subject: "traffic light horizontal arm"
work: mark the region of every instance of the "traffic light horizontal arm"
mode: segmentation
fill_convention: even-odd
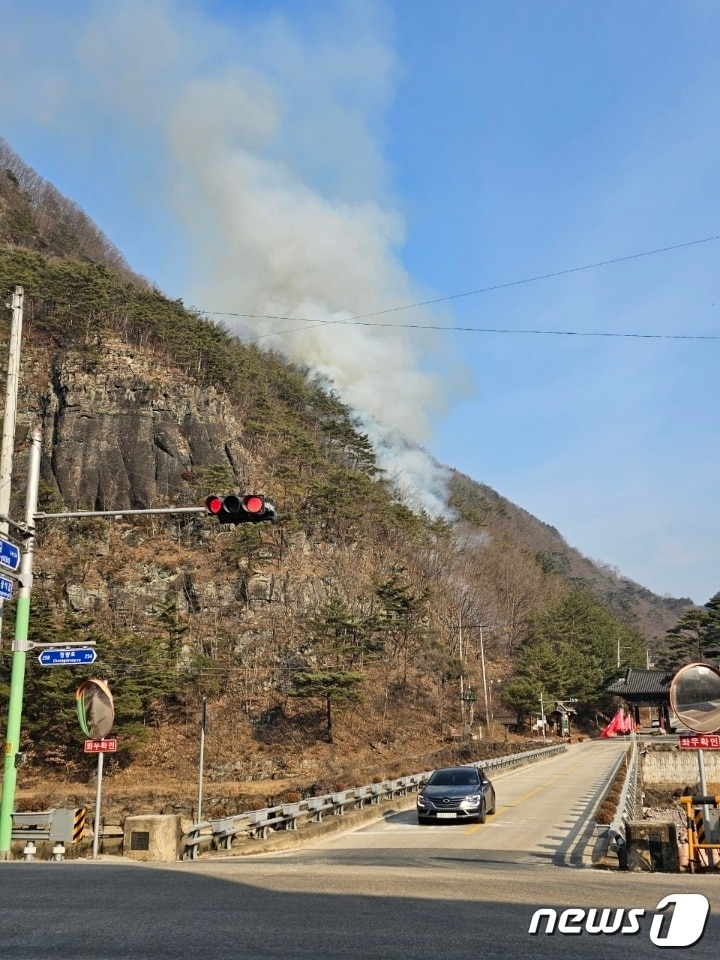
[[[28,651],[35,649],[47,648],[58,649],[64,649],[83,648],[97,645],[97,641],[93,640],[88,640],[53,642],[37,642],[28,640],[22,642],[22,646],[18,646],[17,649]]]
[[[226,496],[211,496],[206,499],[204,507],[177,507],[138,509],[121,509],[98,511],[73,511],[58,513],[50,513],[38,512],[33,514],[33,521],[95,517],[118,518],[132,516],[155,515],[210,514],[219,518],[221,522],[239,523],[246,522],[275,521],[278,517],[275,503],[261,495],[233,495]],[[1,515],[0,520],[5,520],[13,527],[23,532],[27,532],[27,528]],[[211,502],[216,503],[218,508],[211,507]]]
[[[91,517],[120,517],[137,515],[207,513],[207,507],[176,507],[174,508],[134,509],[124,510],[126,509],[99,511],[81,511],[61,513],[36,513],[32,516],[35,521],[53,519],[61,519]]]
[[[0,514],[0,522],[5,523],[10,527],[22,534],[26,536],[30,534],[31,532],[26,524],[16,522],[4,514]]]

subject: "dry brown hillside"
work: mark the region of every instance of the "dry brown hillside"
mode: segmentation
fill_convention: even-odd
[[[618,630],[631,630],[636,653],[674,623],[690,602],[663,599],[577,554],[554,530],[480,483],[454,473],[449,481],[447,517],[435,520],[407,506],[377,466],[374,449],[351,411],[305,370],[242,342],[130,273],[121,256],[74,204],[63,199],[0,142],[0,285],[6,300],[18,284],[25,289],[22,367],[11,515],[22,517],[28,432],[39,425],[43,435],[41,513],[120,511],[119,516],[39,520],[29,637],[36,642],[95,641],[99,659],[92,668],[45,668],[29,657],[23,726],[26,762],[19,772],[19,796],[60,804],[64,793],[86,802],[94,774],[75,715],[75,688],[90,674],[107,680],[115,694],[118,752],[108,764],[108,792],[122,809],[139,790],[156,806],[178,805],[186,812],[195,794],[200,702],[208,700],[208,782],[217,809],[255,791],[265,797],[287,790],[310,790],[427,765],[462,734],[470,712],[459,691],[476,690],[475,723],[514,718],[504,698],[534,624],[549,616],[579,585],[614,611]],[[279,523],[222,526],[205,514],[122,516],[122,511],[201,506],[208,493],[263,492],[277,503]],[[596,675],[592,709],[615,665],[611,652],[586,651]],[[9,603],[0,666],[0,715],[6,712],[11,660],[7,626],[15,613]],[[485,741],[512,739],[506,726],[496,725]],[[7,355],[7,326],[0,344]]]

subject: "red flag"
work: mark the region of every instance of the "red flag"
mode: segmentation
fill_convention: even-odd
[[[621,707],[616,713],[612,720],[601,734],[601,737],[609,738],[618,734],[627,732],[633,729],[633,722],[630,716],[625,716]]]

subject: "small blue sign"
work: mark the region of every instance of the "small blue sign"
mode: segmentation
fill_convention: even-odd
[[[13,591],[13,581],[0,576],[0,598],[5,599],[11,599]]]
[[[65,665],[88,665],[94,663],[97,657],[96,651],[92,648],[85,648],[63,649],[51,648],[43,651],[38,657],[40,664],[44,666]]]
[[[4,539],[0,538],[0,566],[12,571],[17,571],[20,565],[20,550],[16,545]]]

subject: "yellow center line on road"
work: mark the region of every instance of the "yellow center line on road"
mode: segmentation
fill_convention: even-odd
[[[491,815],[494,820],[508,810],[520,805],[534,795],[548,787],[583,765],[586,761],[580,761],[561,773],[556,775],[544,783],[533,789],[519,798],[515,803],[505,805],[497,809],[494,815]],[[468,835],[472,834],[482,827],[482,824],[476,824],[467,828],[464,833]]]

